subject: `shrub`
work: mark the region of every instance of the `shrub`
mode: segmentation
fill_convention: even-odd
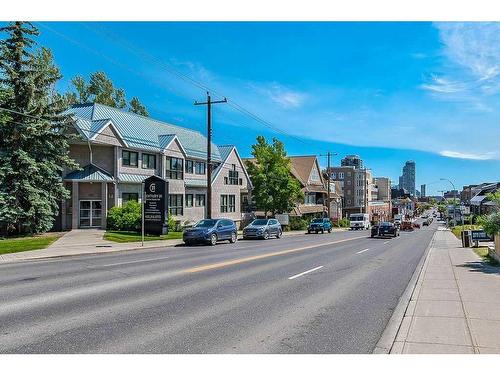
[[[288,230],[303,230],[307,229],[308,223],[308,221],[307,220],[300,217],[290,217],[289,220]]]
[[[111,230],[130,231],[140,231],[141,227],[141,206],[138,202],[134,201],[129,201],[121,207],[116,206],[111,208],[108,212],[107,221],[107,229]]]
[[[344,218],[340,220],[336,223],[336,226],[342,228],[346,228],[350,227],[350,223],[349,219],[345,218]]]
[[[177,224],[173,217],[174,216],[169,215],[168,218],[168,230],[169,232],[176,231],[179,229]]]
[[[478,223],[482,225],[485,232],[489,234],[490,235],[500,234],[500,211],[498,211],[488,215],[482,216],[477,219]]]

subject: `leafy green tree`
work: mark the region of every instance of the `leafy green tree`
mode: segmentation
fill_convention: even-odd
[[[76,168],[75,164],[69,157],[68,135],[60,131],[72,121],[63,113],[67,108],[62,97],[55,92],[55,84],[62,77],[54,63],[51,51],[45,48],[36,49],[36,44],[33,38],[38,36],[38,30],[28,22],[14,22],[0,28],[0,32],[8,34],[5,39],[0,40],[0,107],[2,107],[0,118],[0,224],[5,231],[10,232],[14,231],[35,233],[49,230],[53,223],[54,216],[58,214],[58,203],[69,195],[61,180],[63,167]]]
[[[247,169],[253,185],[252,195],[255,201],[257,207],[265,212],[266,217],[269,212],[273,215],[281,213],[286,213],[292,210],[296,203],[304,196],[299,183],[291,174],[291,164],[290,160],[286,155],[283,143],[273,137],[273,144],[268,144],[263,136],[257,136],[257,143],[252,146],[252,154],[255,158],[255,162],[247,161]]]
[[[122,109],[128,108],[129,111],[140,115],[149,116],[147,109],[140,101],[137,97],[133,97],[127,107],[127,101],[125,91],[119,88],[116,88],[110,78],[102,71],[91,73],[88,84],[83,77],[79,76],[74,77],[71,81],[74,91],[67,93],[65,97],[69,105],[87,103],[92,101],[112,107]]]

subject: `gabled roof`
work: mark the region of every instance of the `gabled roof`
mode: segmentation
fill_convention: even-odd
[[[246,167],[237,150],[235,146],[233,145],[221,145],[223,146],[218,146],[222,160],[222,163],[215,169],[213,174],[212,177],[212,182],[215,181],[215,180],[220,173],[224,166],[232,151],[234,150],[235,153],[243,169],[243,171],[248,182],[251,187],[252,183],[248,174]]]
[[[199,158],[206,158],[206,138],[200,132],[174,125],[130,112],[96,103],[88,103],[73,106],[67,113],[72,114],[76,120],[75,124],[79,132],[89,140],[95,129],[102,125],[102,120],[110,120],[116,129],[128,146],[133,148],[157,151],[162,151],[163,149],[160,144],[161,135],[175,135],[184,149],[188,157]],[[212,145],[212,160],[219,162],[222,160],[217,145]]]
[[[88,164],[81,170],[76,170],[69,173],[64,177],[64,180],[79,180],[91,182],[113,182],[114,178],[107,172],[101,168],[93,164]]]
[[[322,185],[323,183],[321,173],[317,160],[316,156],[290,156],[289,158],[291,162],[291,171],[294,176],[298,179],[300,183],[304,186],[308,185],[310,176],[313,168],[318,167],[318,173],[320,177],[320,181],[315,184]]]

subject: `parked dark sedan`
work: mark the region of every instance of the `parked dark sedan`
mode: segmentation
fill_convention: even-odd
[[[267,239],[271,236],[276,236],[276,238],[280,238],[282,234],[282,229],[280,224],[278,220],[274,219],[256,219],[243,229],[243,239],[258,238]]]
[[[231,219],[205,219],[200,221],[193,227],[184,231],[183,236],[183,241],[188,245],[194,243],[207,243],[213,246],[219,241],[224,240],[229,240],[230,244],[236,242],[237,238],[237,231],[236,224]]]
[[[382,222],[378,224],[371,227],[371,237],[384,237],[388,236],[393,237],[399,236],[399,229],[397,226],[390,222]]]

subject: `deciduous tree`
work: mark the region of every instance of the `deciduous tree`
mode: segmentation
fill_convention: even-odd
[[[273,215],[277,214],[290,212],[298,201],[304,197],[299,182],[291,175],[291,164],[290,160],[287,156],[283,143],[273,137],[273,144],[268,144],[263,136],[257,136],[257,143],[252,146],[254,161],[247,161],[247,169],[253,185],[252,195],[258,209],[264,211],[267,217],[268,212]]]

